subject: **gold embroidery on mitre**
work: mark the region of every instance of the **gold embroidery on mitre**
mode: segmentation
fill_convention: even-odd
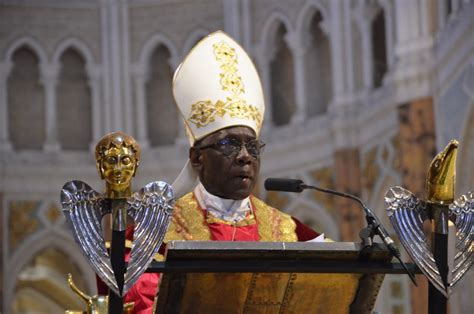
[[[223,118],[227,114],[232,118],[254,120],[259,130],[262,122],[262,115],[256,106],[247,104],[246,100],[241,98],[241,94],[245,92],[244,85],[238,71],[237,65],[238,63],[237,55],[234,48],[230,47],[226,42],[222,41],[213,45],[215,58],[220,64],[221,73],[220,74],[220,82],[222,90],[230,92],[232,94],[226,97],[226,101],[218,100],[214,105],[210,100],[200,101],[192,104],[188,121],[195,124],[197,128],[203,127],[215,121],[216,116]]]

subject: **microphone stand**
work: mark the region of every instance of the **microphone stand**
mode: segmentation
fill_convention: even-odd
[[[409,276],[414,285],[418,287],[415,277],[408,269],[402,260],[401,255],[394,243],[390,238],[387,231],[383,227],[371,209],[367,207],[361,199],[352,195],[341,192],[326,189],[301,183],[300,185],[301,189],[311,189],[326,193],[332,194],[351,199],[359,203],[363,209],[365,213],[365,217],[367,222],[367,226],[360,231],[359,235],[364,245],[364,249],[372,246],[373,242],[373,238],[376,234],[381,238],[386,246],[389,250],[392,255],[397,259],[404,269]]]

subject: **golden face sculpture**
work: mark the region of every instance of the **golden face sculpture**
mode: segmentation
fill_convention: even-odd
[[[139,146],[133,138],[126,134],[121,132],[114,132],[106,135],[100,140],[96,146],[96,165],[102,179],[106,180],[106,192],[108,196],[123,197],[127,197],[130,192],[131,181],[135,174],[139,164],[140,154]]]
[[[133,152],[128,148],[123,146],[118,148],[113,147],[106,151],[104,157],[102,161],[102,168],[101,170],[105,178],[106,182],[112,185],[120,186],[129,184],[136,171],[136,161]]]

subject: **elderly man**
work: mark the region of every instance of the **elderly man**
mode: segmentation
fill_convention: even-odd
[[[315,238],[318,234],[294,218],[266,204],[251,194],[259,174],[261,154],[265,145],[259,138],[259,134],[264,114],[264,106],[263,93],[257,72],[248,55],[233,39],[221,32],[216,32],[201,40],[191,51],[177,70],[173,82],[174,97],[185,122],[187,135],[191,145],[189,152],[189,161],[174,184],[176,194],[183,195],[176,203],[171,224],[165,237],[164,243],[173,240],[256,241],[306,241]],[[145,274],[127,296],[126,301],[134,301],[137,312],[144,313],[150,310],[158,283],[158,274]]]

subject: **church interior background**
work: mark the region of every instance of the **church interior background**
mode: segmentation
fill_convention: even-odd
[[[79,288],[90,294],[95,294],[95,280],[91,270],[72,239],[59,208],[59,192],[66,180],[81,179],[100,191],[102,184],[96,172],[92,150],[99,138],[107,132],[119,130],[135,136],[144,154],[133,186],[139,187],[153,180],[173,181],[187,158],[188,145],[174,105],[171,90],[173,72],[191,47],[209,32],[222,29],[240,42],[253,58],[262,80],[266,101],[266,114],[262,138],[267,144],[256,194],[275,206],[297,217],[336,241],[359,241],[358,232],[365,222],[361,209],[348,201],[310,192],[294,195],[264,191],[262,182],[268,177],[301,178],[307,183],[352,193],[363,198],[393,233],[385,212],[383,197],[388,187],[401,185],[423,197],[427,170],[431,159],[453,137],[460,141],[456,195],[474,189],[474,1],[468,0],[138,0],[0,0],[0,181],[1,269],[0,308],[3,313],[60,313],[67,309],[82,308],[82,304],[67,287],[66,274],[70,271]],[[386,276],[375,309],[379,313],[427,313],[427,282],[419,276],[420,288],[415,288],[406,276]],[[473,313],[474,277],[471,270],[449,302],[450,313]]]

